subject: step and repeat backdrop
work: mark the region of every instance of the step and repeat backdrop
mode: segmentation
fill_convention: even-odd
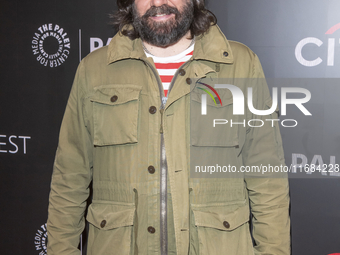
[[[14,254],[41,255],[46,254],[47,235],[46,227],[48,199],[52,169],[60,125],[77,66],[84,56],[109,43],[115,32],[109,24],[109,14],[114,12],[116,5],[114,0],[33,1],[3,0],[0,5],[1,54],[0,65],[0,181],[1,207],[0,254]],[[340,0],[287,0],[283,1],[255,0],[209,0],[208,6],[217,16],[219,25],[229,40],[239,41],[247,45],[259,56],[270,88],[277,87],[278,98],[282,96],[284,89],[294,87],[304,88],[306,93],[292,93],[291,97],[287,93],[287,98],[306,98],[303,108],[288,104],[286,114],[281,115],[280,122],[286,161],[290,174],[292,254],[325,255],[340,254],[340,101]],[[80,246],[81,253],[86,254],[86,232],[83,233]],[[311,115],[306,114],[304,107]]]

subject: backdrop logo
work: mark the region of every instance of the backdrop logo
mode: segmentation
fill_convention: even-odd
[[[36,251],[40,252],[37,254],[42,255],[46,255],[47,253],[47,232],[46,225],[48,224],[45,224],[41,226],[40,229],[38,229],[36,233],[34,242],[36,250]]]
[[[90,40],[90,52],[91,52],[104,46],[104,43],[102,39],[95,37],[91,37]],[[112,38],[108,38],[106,42],[106,45],[109,45],[110,41],[111,43]]]
[[[9,136],[0,134],[0,153],[8,153],[15,154],[19,152],[25,154],[27,153],[27,140],[31,139],[31,137],[29,136],[23,136],[11,135]],[[20,140],[21,138],[21,142]]]
[[[38,28],[38,31],[34,34],[32,42],[32,47],[33,55],[36,56],[36,60],[41,64],[53,68],[61,65],[65,62],[68,57],[70,53],[70,40],[66,32],[59,25],[50,23],[49,24],[45,24]]]
[[[319,57],[318,57],[312,60],[306,60],[302,53],[304,47],[309,44],[313,44],[319,47],[321,47],[324,43],[323,41],[318,38],[314,37],[308,37],[303,39],[297,44],[297,45],[295,49],[295,55],[298,62],[302,65],[309,67],[313,67],[318,65],[322,63],[323,61],[324,60]],[[329,37],[331,38],[328,38],[327,53],[327,66],[334,66],[335,52],[335,45],[339,43],[340,43],[340,40],[333,37]],[[335,32],[340,29],[340,22],[329,29],[325,34],[327,35],[331,35]]]

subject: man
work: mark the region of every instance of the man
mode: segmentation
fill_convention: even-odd
[[[233,129],[226,129],[220,140],[213,134],[204,138],[198,124],[190,131],[190,108],[192,95],[201,96],[196,84],[210,79],[221,78],[248,78],[255,80],[263,78],[263,72],[257,56],[245,46],[239,43],[227,41],[217,26],[215,16],[205,8],[203,0],[118,0],[118,11],[114,18],[120,31],[112,40],[108,47],[104,47],[90,54],[79,65],[62,124],[52,179],[48,223],[48,254],[78,254],[79,237],[85,226],[84,214],[89,223],[88,254],[170,254],[189,255],[200,254],[208,255],[223,254],[245,255],[256,254],[290,254],[288,182],[286,178],[254,178],[250,175],[245,175],[241,178],[190,178],[190,142],[193,147],[214,155],[238,167],[264,164],[279,165],[284,163],[281,140],[277,124],[256,128],[240,125]],[[253,101],[255,109],[262,110],[272,107],[267,86],[257,82],[253,87]],[[215,107],[220,111],[232,109],[232,101],[225,92],[221,97],[222,103],[229,102],[225,107]],[[85,214],[91,181],[93,186],[93,200]],[[278,118],[276,113],[268,116],[257,116],[263,119]],[[252,222],[253,245],[249,227],[250,217]],[[247,110],[247,118],[255,117]]]

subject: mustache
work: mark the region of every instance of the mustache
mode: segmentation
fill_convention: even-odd
[[[177,8],[166,5],[168,4],[164,4],[161,6],[157,6],[159,7],[154,6],[150,7],[142,17],[144,19],[148,19],[146,18],[152,17],[157,15],[162,14],[168,15],[173,14],[177,15],[180,14]]]

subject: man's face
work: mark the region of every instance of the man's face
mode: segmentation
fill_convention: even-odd
[[[142,40],[159,47],[165,47],[174,44],[187,34],[193,19],[193,5],[192,0],[135,0],[133,7],[133,24],[135,28],[139,33]]]

